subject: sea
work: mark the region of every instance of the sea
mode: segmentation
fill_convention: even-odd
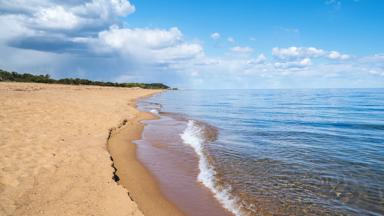
[[[160,119],[146,121],[142,139],[137,141],[138,157],[158,181],[161,189],[168,199],[181,209],[186,215],[241,215],[384,215],[384,89],[270,89],[268,90],[186,90],[168,91],[139,101],[138,106],[141,110],[151,112]]]

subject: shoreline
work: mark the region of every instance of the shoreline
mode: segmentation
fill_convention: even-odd
[[[136,110],[139,112],[134,117],[128,120],[124,120],[119,127],[110,130],[110,135],[107,141],[107,148],[111,156],[111,157],[117,178],[117,183],[127,189],[128,195],[132,201],[136,202],[140,210],[147,216],[155,216],[184,215],[173,203],[164,196],[160,189],[160,185],[159,184],[150,172],[137,157],[137,146],[133,141],[141,139],[145,124],[140,121],[157,119],[159,117],[147,112],[143,112]],[[137,99],[131,102],[136,106]]]
[[[145,121],[145,128],[141,139],[134,142],[138,145],[137,154],[140,161],[151,173],[157,181],[166,197],[187,215],[203,216],[208,215],[215,216],[234,215],[217,199],[212,191],[198,179],[200,171],[199,164],[200,157],[195,151],[181,136],[187,129],[187,122],[189,118],[181,120],[180,116],[165,116],[159,113],[160,119]],[[216,132],[210,131],[214,134]]]
[[[145,124],[144,120],[153,120],[159,117],[149,112],[140,111],[137,106],[138,100],[158,94],[165,90],[154,90],[91,86],[78,86],[50,84],[2,82],[0,86],[0,107],[3,111],[0,116],[0,215],[7,215],[121,215],[152,216],[185,215],[186,211],[174,200],[170,198],[157,177],[138,156],[136,141],[142,139]]]

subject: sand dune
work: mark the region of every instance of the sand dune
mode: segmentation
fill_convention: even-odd
[[[86,86],[73,86],[19,83],[0,83],[0,215],[143,215],[136,205],[127,195],[127,191],[112,180],[112,171],[110,156],[106,148],[106,141],[109,129],[116,126],[125,119],[133,118],[138,112],[133,105],[133,100],[159,91],[151,90]]]

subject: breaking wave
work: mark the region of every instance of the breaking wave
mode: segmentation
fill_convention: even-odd
[[[230,192],[231,189],[230,186],[222,186],[217,183],[216,178],[216,172],[213,166],[210,162],[206,152],[204,148],[204,144],[215,140],[217,135],[217,131],[212,131],[212,129],[205,125],[199,122],[193,120],[189,120],[186,129],[180,135],[184,143],[192,147],[197,155],[198,155],[199,161],[198,165],[199,169],[199,173],[197,179],[201,183],[211,190],[217,200],[228,210],[237,216],[243,215],[240,206],[238,205],[239,201],[238,198],[232,196]]]

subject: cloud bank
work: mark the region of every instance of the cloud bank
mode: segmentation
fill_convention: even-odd
[[[270,88],[311,87],[384,87],[384,54],[358,57],[338,51],[312,47],[274,47],[268,52],[259,52],[257,44],[253,47],[239,44],[233,37],[214,32],[210,36],[210,40],[216,43],[227,43],[228,51],[218,55],[208,55],[202,42],[190,41],[186,40],[181,29],[175,26],[167,28],[127,27],[126,23],[135,11],[135,6],[126,0],[90,0],[86,1],[74,0],[63,1],[51,0],[1,0],[0,8],[0,67],[4,69],[36,73],[48,73],[57,77],[79,77],[117,81],[164,82],[173,86],[189,88]]]

